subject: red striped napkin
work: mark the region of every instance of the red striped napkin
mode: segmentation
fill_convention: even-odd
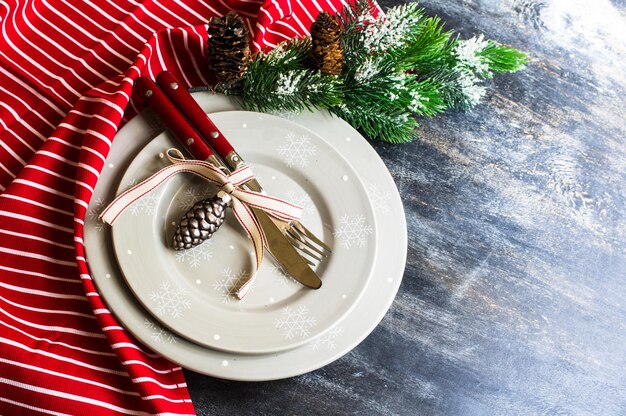
[[[0,232],[0,414],[102,415],[115,414],[194,414],[181,368],[153,353],[137,342],[106,308],[93,283],[86,264],[83,242],[83,222],[89,201],[113,139],[120,125],[139,111],[130,100],[133,80],[140,75],[152,76],[167,69],[190,86],[206,84],[208,75],[206,60],[206,24],[211,16],[234,10],[245,17],[253,36],[253,49],[271,48],[283,40],[307,34],[311,23],[321,9],[335,12],[343,6],[342,0],[213,0],[207,3],[190,0],[163,0],[135,1],[7,0],[0,3]]]

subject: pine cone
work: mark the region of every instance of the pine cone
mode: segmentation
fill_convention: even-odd
[[[215,73],[219,81],[225,82],[238,80],[244,75],[250,64],[249,32],[244,20],[239,15],[234,12],[229,12],[226,16],[219,18],[215,17],[210,20],[208,28],[208,36],[209,66]]]
[[[341,29],[335,17],[327,12],[321,12],[311,26],[311,32],[313,60],[316,66],[323,74],[332,75],[340,75],[343,69],[343,49],[341,39]]]
[[[213,234],[222,224],[224,220],[226,208],[229,204],[230,200],[229,196],[225,198],[219,194],[217,196],[203,200],[198,202],[183,215],[176,229],[173,239],[173,249],[178,250],[188,249],[198,245],[210,238]]]

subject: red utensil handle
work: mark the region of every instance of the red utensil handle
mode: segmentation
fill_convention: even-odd
[[[222,159],[228,160],[227,155],[235,151],[232,146],[212,121],[187,90],[175,77],[171,72],[163,71],[157,75],[156,80],[157,83],[163,91],[188,119],[204,139]]]
[[[202,139],[176,107],[158,86],[157,84],[148,77],[142,76],[137,79],[134,84],[134,93],[159,116],[175,137],[194,158],[201,160],[205,160],[214,154],[212,150]]]

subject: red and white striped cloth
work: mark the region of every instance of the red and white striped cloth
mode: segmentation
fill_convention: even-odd
[[[253,36],[253,49],[271,48],[283,40],[307,34],[309,26],[321,9],[334,12],[343,7],[343,0],[166,0],[128,1],[106,0],[0,0],[0,246],[0,415],[44,414],[61,415],[158,414],[194,414],[181,369],[140,345],[109,312],[96,290],[86,265],[83,241],[83,222],[89,201],[113,139],[120,125],[140,110],[130,100],[133,80],[140,75],[152,76],[167,68],[189,86],[207,84],[206,24],[210,17],[234,10],[245,18]]]

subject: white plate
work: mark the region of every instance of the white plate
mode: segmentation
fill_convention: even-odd
[[[309,229],[333,247],[333,253],[316,269],[324,284],[319,290],[308,289],[286,277],[271,256],[266,256],[252,289],[242,301],[235,298],[235,292],[250,273],[254,261],[252,244],[230,210],[226,221],[212,239],[189,251],[174,251],[171,244],[178,219],[196,202],[215,194],[216,189],[190,174],[180,174],[135,203],[117,219],[112,231],[115,254],[126,281],[136,297],[153,316],[172,331],[199,344],[226,351],[242,353],[269,353],[294,348],[322,335],[346,314],[356,303],[366,287],[376,254],[376,228],[373,210],[366,189],[349,163],[319,136],[293,122],[271,115],[239,111],[216,113],[212,119],[241,155],[254,164],[254,171],[268,193],[306,206],[303,221]],[[136,155],[122,179],[118,194],[151,175],[166,164],[162,154],[169,148],[177,145],[168,133],[154,139]],[[352,231],[351,218],[364,224],[358,231]]]
[[[272,354],[251,355],[230,353],[204,347],[177,336],[160,326],[132,295],[123,278],[114,259],[109,228],[96,220],[104,205],[111,201],[125,169],[140,149],[163,129],[154,119],[146,115],[135,117],[118,133],[90,204],[84,234],[88,261],[92,275],[104,300],[123,325],[137,338],[156,352],[186,368],[205,374],[225,379],[248,381],[261,381],[279,379],[299,375],[319,368],[339,358],[357,345],[376,327],[390,306],[400,285],[405,265],[407,244],[406,225],[403,208],[392,178],[382,161],[366,140],[346,123],[325,113],[306,113],[296,116],[285,114],[299,124],[314,131],[344,156],[350,155],[349,161],[367,188],[378,226],[377,245],[381,252],[377,255],[372,278],[358,303],[341,321],[325,334],[308,343],[290,350]],[[216,112],[238,109],[235,102],[225,97],[201,93],[194,95],[206,112]]]

